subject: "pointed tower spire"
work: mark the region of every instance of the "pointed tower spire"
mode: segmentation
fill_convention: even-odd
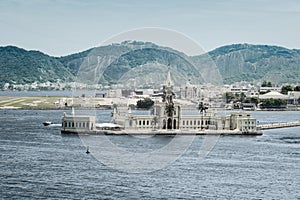
[[[173,83],[171,79],[170,68],[170,64],[168,67],[168,72],[167,76],[166,83],[165,83],[167,87],[173,86]]]

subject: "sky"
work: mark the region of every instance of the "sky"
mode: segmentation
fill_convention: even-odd
[[[99,45],[118,34],[124,32],[145,27],[154,27],[177,31],[192,39],[206,51],[209,51],[224,45],[242,43],[276,45],[292,49],[300,49],[300,1],[296,0],[209,0],[127,0],[102,0],[4,0],[0,0],[0,46],[14,45],[29,50],[38,50],[53,56],[62,56],[85,50]]]

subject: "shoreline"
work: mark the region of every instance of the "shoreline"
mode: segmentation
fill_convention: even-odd
[[[37,107],[33,106],[31,107],[23,107],[5,106],[0,106],[0,110],[72,110],[72,107],[56,107],[58,108],[53,107],[49,108],[50,107]],[[224,108],[213,108],[212,106],[212,109],[228,111],[229,112],[235,112],[239,111],[250,112],[256,111],[258,112],[262,111],[275,112],[294,111],[296,111],[294,112],[300,111],[300,107],[296,108],[286,109],[266,109],[252,110],[248,110],[238,109],[228,110]],[[109,107],[106,105],[100,108],[98,107],[75,107],[76,110],[113,110],[113,106]],[[146,111],[150,109],[131,109],[133,110],[137,110]]]
[[[71,110],[72,106],[68,106],[73,104],[75,109],[84,110],[112,110],[114,104],[120,104],[135,105],[139,98],[79,98],[72,99],[72,97],[58,96],[0,96],[0,110],[53,110]],[[278,108],[260,109],[256,109],[255,111],[300,111],[300,106],[292,106],[287,108]],[[192,104],[189,100],[175,99],[183,104],[185,104],[189,107],[195,107],[196,110],[196,104]],[[230,112],[241,111],[249,112],[254,110],[250,110],[236,109],[228,110],[224,108],[217,107],[211,109],[220,110],[226,110]],[[146,110],[144,109],[137,109],[133,107],[131,109],[138,110]]]

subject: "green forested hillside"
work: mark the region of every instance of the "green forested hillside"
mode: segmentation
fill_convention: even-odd
[[[225,83],[231,83],[241,81],[268,80],[276,84],[287,83],[297,83],[300,79],[300,50],[292,50],[276,46],[241,44],[236,44],[218,48],[213,51],[209,52],[209,54],[216,63]]]
[[[5,47],[0,47],[0,83],[12,83],[23,84],[36,82],[46,82],[48,81],[53,82],[57,82],[58,79],[64,82],[73,80],[73,75],[64,66],[60,61],[53,57],[44,54],[38,51],[27,51],[23,49],[17,47],[11,46]]]
[[[81,74],[88,74],[92,72],[92,76],[83,77],[90,80],[90,81],[110,85],[120,83],[126,83],[132,80],[137,80],[136,84],[142,84],[142,82],[153,83],[158,83],[165,75],[168,65],[171,69],[174,77],[179,85],[189,80],[196,84],[206,82],[230,84],[234,82],[245,81],[249,82],[266,80],[277,84],[286,83],[298,83],[300,79],[300,50],[293,50],[275,46],[243,44],[237,44],[224,46],[202,55],[190,57],[173,49],[166,47],[161,47],[155,44],[148,42],[125,41],[120,44],[115,44],[88,49],[89,50],[58,58],[49,56],[38,51],[28,51],[14,46],[0,47],[0,84],[9,83],[21,84],[46,81],[55,82],[59,80],[63,82],[67,82],[72,81]]]

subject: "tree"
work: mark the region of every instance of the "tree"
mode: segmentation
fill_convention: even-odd
[[[259,101],[258,97],[251,97],[250,99],[250,103],[255,103],[253,104],[257,105]]]
[[[289,85],[284,85],[286,86],[282,86],[281,91],[282,94],[288,94],[288,91],[293,91],[294,90],[293,86]]]
[[[261,105],[262,108],[281,108],[286,106],[287,102],[284,100],[280,99],[276,99],[270,98],[271,99],[266,99],[262,100]]]
[[[267,87],[272,87],[272,83],[270,81],[267,83]]]
[[[272,87],[272,83],[269,81],[270,82],[264,81],[263,82],[261,86],[262,87]]]
[[[261,87],[267,87],[267,83],[268,82],[264,81],[263,82],[261,85]]]
[[[153,101],[149,98],[145,98],[145,99],[137,101],[137,108],[149,109],[150,108],[154,105],[154,101]]]
[[[258,101],[258,97],[248,97],[241,103],[252,103],[256,105],[257,105],[259,100]]]
[[[152,121],[151,123],[152,125],[152,129],[155,130],[158,122],[158,120],[157,116],[155,116]]]
[[[201,115],[201,130],[203,126],[203,124],[202,124],[204,116],[204,111],[205,113],[208,108],[209,107],[207,107],[202,103],[204,102],[199,102],[198,109]]]
[[[171,104],[166,104],[165,111],[166,109],[166,112],[170,118],[172,116],[175,109],[173,103],[169,103]]]
[[[246,95],[242,92],[239,97],[239,101],[242,102],[244,102],[245,98],[246,100]]]
[[[294,91],[300,91],[300,86],[296,86],[294,89]]]
[[[226,92],[225,95],[225,99],[226,103],[229,103],[235,99],[235,95],[234,94],[230,92]]]
[[[198,109],[200,113],[207,112],[205,111],[209,108],[207,107],[202,103],[204,102],[199,102]]]

